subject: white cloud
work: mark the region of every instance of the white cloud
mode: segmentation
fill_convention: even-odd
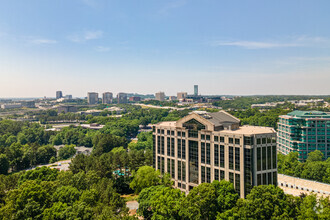
[[[291,43],[279,43],[267,42],[249,41],[238,41],[224,42],[218,41],[211,44],[214,46],[234,46],[241,47],[247,49],[268,49],[272,48],[289,47],[295,47],[299,46],[299,44]]]
[[[109,47],[99,46],[95,48],[96,51],[101,52],[106,52],[110,51],[111,48]]]
[[[90,40],[94,40],[99,39],[103,37],[103,31],[97,30],[95,31],[86,31],[82,33],[79,34],[75,34],[68,37],[72,42],[81,43],[79,42],[84,42]]]
[[[176,0],[172,1],[167,4],[157,12],[159,12],[159,14],[165,15],[169,14],[170,11],[174,9],[179,8],[185,5],[186,4],[186,0]]]
[[[310,36],[306,36],[302,35],[304,36],[298,36],[288,37],[284,40],[280,41],[247,41],[243,40],[231,41],[214,41],[209,44],[212,46],[233,46],[240,47],[246,49],[271,49],[275,48],[296,47],[330,47],[330,38],[320,37],[316,36],[312,37]]]
[[[41,38],[32,38],[30,37],[27,41],[32,44],[42,45],[45,44],[56,44],[57,42],[56,40]]]

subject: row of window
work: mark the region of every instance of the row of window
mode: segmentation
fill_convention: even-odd
[[[276,169],[276,154],[277,154],[276,150],[276,146],[274,145],[275,146],[259,147],[257,149],[257,171],[259,171],[271,169]]]

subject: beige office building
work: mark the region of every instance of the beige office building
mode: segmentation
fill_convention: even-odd
[[[155,99],[159,101],[165,101],[165,93],[163,92],[159,92],[155,94]]]
[[[88,92],[87,96],[87,100],[89,105],[98,104],[98,93],[92,92]]]
[[[252,126],[240,126],[240,120],[224,111],[213,113],[193,113],[177,121],[163,122],[154,125],[153,130],[153,166],[162,173],[169,173],[174,181],[176,187],[186,192],[201,183],[224,179],[232,182],[240,195],[243,198],[249,193],[253,186],[272,184],[277,185],[277,166],[276,133],[273,128]]]
[[[102,94],[102,103],[105,104],[111,104],[113,100],[113,94],[110,92],[106,92]]]
[[[187,96],[187,92],[178,92],[177,94],[177,98],[178,100],[183,99],[185,99]]]

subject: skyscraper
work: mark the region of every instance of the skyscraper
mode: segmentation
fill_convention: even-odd
[[[159,101],[165,101],[165,93],[163,92],[159,92],[155,94],[155,99]]]
[[[117,96],[117,100],[118,104],[123,103],[127,103],[127,94],[125,93],[118,93]]]
[[[277,160],[276,133],[273,128],[250,126],[240,126],[240,120],[224,111],[213,113],[193,113],[177,121],[160,122],[153,127],[153,166],[163,174],[168,172],[174,181],[174,186],[186,192],[199,184],[206,182],[210,183],[214,180],[226,180],[232,182],[240,197],[244,198],[251,190],[253,186],[271,184],[277,186]]]
[[[110,104],[112,103],[113,95],[111,92],[106,92],[102,94],[102,103],[105,104]]]
[[[194,95],[197,96],[198,96],[198,85],[194,85]]]
[[[56,91],[56,99],[59,99],[63,97],[62,92],[63,91]]]
[[[89,92],[87,95],[87,100],[89,105],[97,104],[98,102],[98,93],[93,92]]]

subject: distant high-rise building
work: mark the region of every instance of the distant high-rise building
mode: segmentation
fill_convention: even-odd
[[[141,101],[141,97],[133,96],[134,97],[130,97],[129,100],[131,102],[137,102]]]
[[[198,96],[198,85],[194,85],[194,95],[197,96]]]
[[[89,105],[97,104],[98,102],[98,93],[93,92],[89,92],[87,95],[87,100]]]
[[[155,99],[159,101],[165,101],[165,93],[163,92],[159,92],[155,94]]]
[[[102,94],[102,103],[105,104],[111,104],[113,99],[113,94],[110,92],[106,92]]]
[[[56,91],[56,99],[59,99],[63,97],[62,91]]]
[[[118,93],[117,96],[117,100],[118,104],[123,103],[127,103],[127,94],[125,93]]]
[[[324,155],[324,159],[330,158],[330,129],[329,131],[330,123],[330,114],[325,112],[317,111],[297,111],[297,110],[284,115],[279,116],[278,127],[278,133],[277,146],[279,151],[285,155],[291,152],[298,152],[298,159],[301,161],[305,161],[307,158],[309,153],[313,151],[317,150],[321,151]]]
[[[178,100],[183,99],[185,99],[187,96],[187,92],[178,92],[177,94],[177,98]]]

